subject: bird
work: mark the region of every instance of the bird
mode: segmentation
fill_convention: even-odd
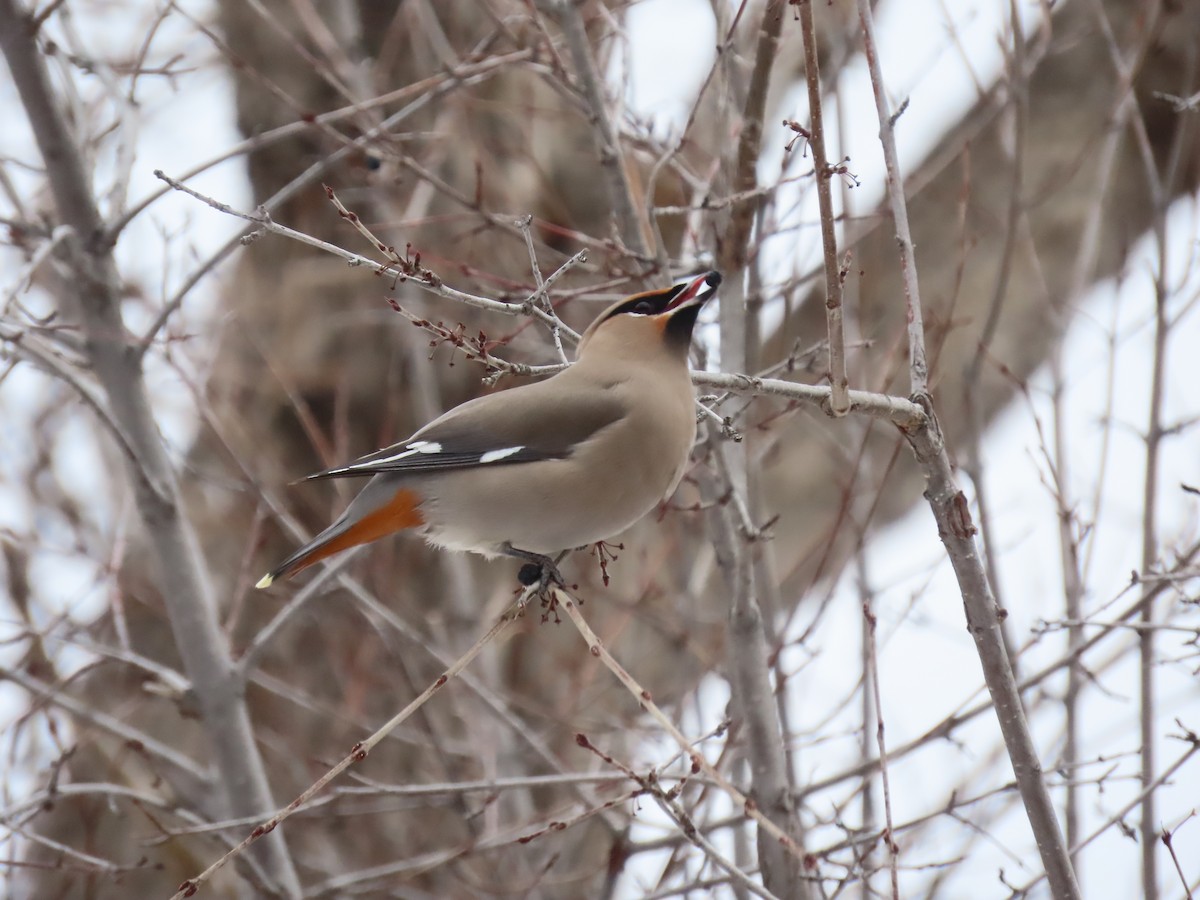
[[[272,569],[255,586],[261,590],[343,550],[411,529],[434,546],[495,557],[508,556],[524,562],[517,576],[523,585],[564,583],[551,554],[601,541],[625,530],[672,495],[684,473],[696,435],[695,397],[687,361],[698,313],[721,284],[721,273],[710,271],[667,288],[638,293],[618,301],[601,313],[582,334],[574,363],[548,379],[472,399],[439,416],[406,439],[345,464],[310,475],[306,480],[370,477],[368,482],[335,522]]]

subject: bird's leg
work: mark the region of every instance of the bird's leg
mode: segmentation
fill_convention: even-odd
[[[565,587],[566,585],[554,559],[546,555],[518,549],[506,541],[500,548],[503,553],[514,558],[526,561],[517,574],[519,582],[527,587],[539,582],[539,592],[544,594],[553,583]]]

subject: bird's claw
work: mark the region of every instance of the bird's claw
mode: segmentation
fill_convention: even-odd
[[[517,579],[523,586],[528,587],[542,579],[543,567],[535,563],[530,562],[522,565],[518,572]]]
[[[537,583],[539,593],[544,595],[550,589],[554,587],[566,587],[565,582],[561,573],[552,562],[543,563],[529,562],[520,567],[517,577],[522,586],[529,587]]]
[[[545,598],[555,586],[566,588],[566,583],[554,560],[547,556],[517,549],[505,544],[503,550],[508,555],[525,561],[518,571],[517,577],[520,584],[527,588],[537,584],[537,593]]]

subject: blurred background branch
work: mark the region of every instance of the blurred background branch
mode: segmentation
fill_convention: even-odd
[[[531,611],[282,832],[298,870],[292,883],[282,856],[219,873],[211,893],[423,896],[658,897],[684,893],[881,896],[1069,896],[1061,871],[1042,879],[1036,839],[1063,812],[1083,894],[1168,895],[1200,879],[1196,757],[1168,742],[1194,732],[1196,597],[1196,339],[1200,4],[1090,0],[1030,5],[988,0],[789,4],[770,0],[484,0],[6,3],[4,11],[36,26],[2,30],[23,55],[0,86],[0,313],[0,722],[6,746],[4,892],[13,896],[165,896],[243,837],[269,802],[294,797],[457,660],[513,599],[512,566],[430,551],[415,541],[381,542],[286,592],[249,591],[262,566],[343,508],[342,486],[288,487],[297,477],[391,442],[468,397],[557,370],[579,332],[613,298],[714,267],[724,272],[720,311],[702,324],[693,364],[706,432],[679,493],[636,529],[564,564],[592,631],[715,775],[756,804],[762,827],[693,763],[550,609]],[[906,440],[914,432],[936,473],[942,534],[968,565],[990,677],[1010,666],[1001,719],[1024,706],[1030,725],[1015,761],[1006,752],[951,568],[918,502],[927,477]],[[842,291],[846,397],[825,308],[831,274]],[[37,150],[44,109],[55,109],[78,161]],[[808,68],[819,71],[827,172],[813,156]],[[237,223],[153,179],[158,168],[189,189],[254,217]],[[1018,796],[1040,760],[1043,788],[1036,836]],[[891,821],[875,806],[885,725]],[[896,251],[901,199],[920,276]],[[20,77],[43,66],[42,101],[21,104]],[[859,19],[867,6],[877,26],[874,82]],[[799,866],[769,838],[775,827],[805,848]],[[897,141],[891,194],[879,128]],[[257,770],[256,794],[223,772]],[[374,240],[355,232],[321,184]]]

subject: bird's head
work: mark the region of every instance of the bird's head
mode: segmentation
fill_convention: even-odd
[[[578,359],[597,351],[610,353],[624,358],[645,356],[665,348],[673,357],[686,360],[693,329],[702,306],[714,295],[722,280],[719,272],[711,271],[666,289],[645,292],[633,295],[615,303],[598,316],[583,334],[577,352]]]

